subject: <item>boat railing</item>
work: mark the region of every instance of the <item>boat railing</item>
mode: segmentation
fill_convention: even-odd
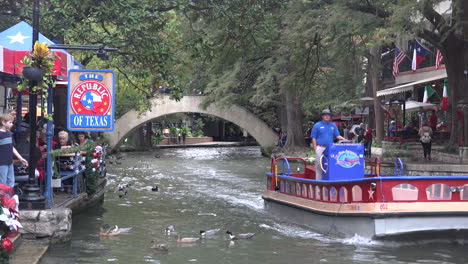
[[[395,176],[404,176],[405,174],[405,167],[403,161],[402,162],[401,158],[396,158],[395,162],[394,173]]]
[[[382,176],[381,171],[381,161],[379,157],[377,157],[373,160],[370,158],[365,158],[365,161],[366,163],[369,167],[369,173],[365,173],[364,176],[365,177],[377,177]]]
[[[289,195],[311,200],[335,203],[351,203],[358,202],[362,203],[417,202],[429,202],[468,201],[468,176],[405,176],[400,174],[404,169],[404,163],[400,160],[396,161],[397,168],[399,176],[378,176],[380,169],[377,165],[379,160],[374,160],[375,168],[371,170],[376,175],[372,177],[363,176],[362,179],[357,179],[330,181],[317,180],[307,177],[307,172],[299,173],[292,173],[290,162],[291,158],[281,158],[273,160],[272,171],[267,174],[267,183],[268,189]],[[285,169],[278,170],[277,164],[289,166],[289,170]]]
[[[74,197],[77,197],[78,193],[78,189],[82,189],[82,186],[79,186],[78,178],[85,170],[84,166],[81,166],[82,156],[80,151],[72,153],[62,154],[57,157],[56,163],[57,173],[54,178],[60,182],[60,188],[70,188]],[[66,181],[71,178],[71,184]]]
[[[304,178],[305,173],[307,165],[307,163],[303,158],[295,157],[281,157],[277,158],[272,158],[271,167],[271,172],[266,174],[272,176],[273,178],[270,184],[270,188],[275,189],[279,188],[278,187],[278,165],[282,166],[281,167],[281,171],[280,175],[290,176],[295,177],[299,177]],[[290,160],[298,161],[302,164],[302,168],[298,167],[297,166],[297,171],[295,173],[291,173],[291,165]]]

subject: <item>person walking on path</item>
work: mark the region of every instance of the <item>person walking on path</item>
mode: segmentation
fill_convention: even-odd
[[[29,165],[26,159],[23,158],[13,146],[13,135],[10,131],[13,125],[13,117],[9,114],[1,114],[0,117],[0,184],[4,184],[13,187],[15,182],[13,163],[13,153],[25,167]]]
[[[432,160],[431,155],[431,150],[432,138],[433,132],[430,126],[426,123],[424,123],[420,129],[419,131],[420,141],[422,145],[424,154],[424,159],[431,160]]]
[[[365,156],[370,158],[371,156],[371,149],[373,138],[373,129],[368,127],[366,131],[365,132],[364,136],[364,140]]]
[[[321,114],[322,121],[316,123],[313,128],[311,134],[312,141],[315,153],[316,176],[316,180],[322,180],[322,170],[321,157],[323,153],[327,146],[333,143],[335,138],[346,142],[350,142],[350,141],[341,136],[337,127],[331,120],[331,113],[329,109],[324,109]]]

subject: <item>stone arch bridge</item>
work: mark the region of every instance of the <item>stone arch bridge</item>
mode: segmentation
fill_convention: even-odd
[[[278,135],[264,122],[241,106],[234,105],[224,108],[217,107],[215,104],[210,104],[205,110],[201,106],[204,96],[194,96],[186,95],[179,101],[172,100],[167,96],[150,99],[153,106],[151,110],[139,115],[137,111],[131,110],[118,119],[115,124],[115,128],[113,132],[105,133],[110,142],[110,147],[115,148],[121,145],[124,139],[137,128],[154,119],[167,115],[178,113],[201,113],[215,116],[231,122],[244,129],[256,140],[263,150],[274,145]]]

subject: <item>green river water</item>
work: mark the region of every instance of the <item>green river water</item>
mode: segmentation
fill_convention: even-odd
[[[192,263],[217,264],[272,263],[409,263],[468,263],[468,247],[458,240],[440,244],[402,243],[384,243],[357,237],[342,240],[324,237],[310,229],[275,219],[265,211],[261,196],[266,180],[264,174],[269,170],[270,160],[261,156],[259,147],[234,147],[230,148],[209,148],[163,149],[152,152],[125,153],[120,165],[108,165],[108,185],[104,203],[73,217],[73,233],[71,242],[52,246],[41,263]],[[165,235],[165,228],[171,223],[183,237],[195,237],[202,230],[218,228],[222,230],[219,234],[192,244],[177,243],[175,237]],[[99,227],[104,224],[133,227],[129,233],[110,238],[99,237]],[[249,240],[231,242],[225,234],[226,229],[236,233],[256,232],[255,236]],[[170,246],[168,253],[162,253],[150,248],[152,239]],[[116,188],[121,183],[130,183],[127,197],[119,198]],[[150,189],[156,186],[160,189],[157,193]]]

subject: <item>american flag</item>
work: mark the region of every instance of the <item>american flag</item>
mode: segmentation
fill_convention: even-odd
[[[399,75],[399,66],[404,60],[407,57],[405,53],[401,51],[398,47],[395,46],[395,55],[393,65],[393,76],[396,77]]]
[[[443,60],[443,56],[439,49],[437,49],[436,54],[436,65],[435,63],[436,69],[439,69],[441,64]]]

